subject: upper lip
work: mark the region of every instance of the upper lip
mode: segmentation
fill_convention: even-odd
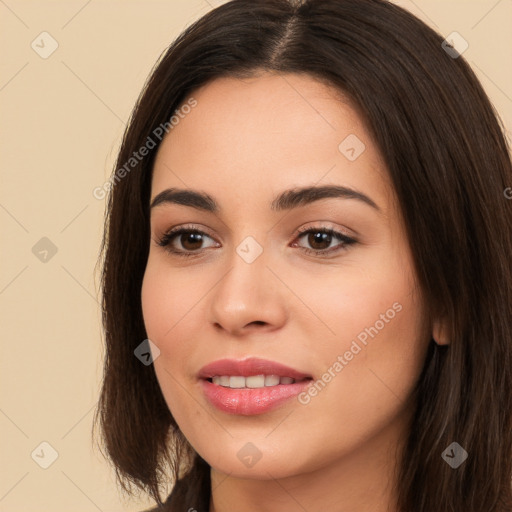
[[[200,370],[198,375],[200,379],[208,379],[217,376],[243,376],[245,377],[255,375],[276,375],[282,377],[290,377],[296,380],[302,380],[306,378],[311,378],[311,376],[277,362],[253,357],[241,360],[225,359],[215,361],[206,365]]]

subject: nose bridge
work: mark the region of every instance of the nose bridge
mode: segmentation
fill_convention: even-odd
[[[284,319],[284,306],[280,299],[280,295],[276,287],[275,278],[268,268],[270,252],[252,236],[247,236],[235,247],[232,254],[227,259],[226,263],[229,268],[217,285],[211,299],[212,321],[219,324],[227,330],[237,331],[254,322],[270,324],[277,324]]]

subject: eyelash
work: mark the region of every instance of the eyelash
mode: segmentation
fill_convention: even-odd
[[[356,240],[347,236],[342,233],[329,228],[319,227],[303,228],[299,230],[296,238],[301,238],[303,235],[311,233],[323,233],[328,234],[338,239],[342,243],[336,247],[325,250],[318,250],[299,247],[307,254],[312,254],[317,256],[324,257],[328,254],[341,252],[348,249],[349,246],[358,242]],[[199,251],[183,251],[172,248],[171,243],[173,239],[179,235],[187,233],[194,233],[206,236],[212,238],[205,232],[192,227],[185,226],[172,229],[164,234],[157,243],[167,251],[172,254],[181,257],[190,257],[199,255]]]

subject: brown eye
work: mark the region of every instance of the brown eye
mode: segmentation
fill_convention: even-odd
[[[182,247],[188,250],[195,250],[200,249],[200,246],[203,241],[202,238],[203,235],[197,232],[189,232],[187,233],[181,233],[177,238],[181,243]]]
[[[200,230],[183,227],[181,228],[172,230],[167,233],[158,241],[158,245],[165,247],[168,252],[182,256],[191,256],[196,254],[200,254],[205,239],[211,239],[211,237]],[[176,247],[176,243],[178,243],[179,247]]]
[[[307,243],[311,248],[300,246],[305,252],[321,256],[326,255],[348,249],[348,246],[357,243],[356,240],[330,228],[311,228],[309,229],[301,230],[298,239],[305,239]],[[332,241],[338,241],[338,243],[331,247]]]
[[[331,234],[323,232],[310,232],[307,237],[307,240],[313,249],[318,250],[323,250],[328,249],[330,245],[333,238]]]

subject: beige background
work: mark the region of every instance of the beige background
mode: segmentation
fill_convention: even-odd
[[[0,413],[0,511],[67,511],[82,512],[139,511],[153,503],[149,501],[125,501],[117,490],[111,469],[91,445],[91,424],[99,390],[103,356],[98,298],[98,280],[94,270],[100,241],[105,203],[93,197],[92,191],[109,177],[124,125],[146,77],[161,52],[191,22],[222,2],[210,0],[124,1],[89,0],[71,1],[26,1],[0,0],[2,61],[0,65],[1,161],[0,221],[2,237],[0,288],[2,343]],[[470,43],[465,53],[509,130],[512,126],[512,0],[447,1],[397,1],[446,36],[456,30]],[[39,35],[46,30],[59,44],[57,50],[45,60],[30,47],[33,40],[43,50]],[[46,236],[58,250],[54,253],[35,255],[32,248]],[[59,455],[46,470],[37,463],[50,461],[50,450],[40,444],[47,441]],[[45,39],[45,49],[50,48],[50,39]]]

